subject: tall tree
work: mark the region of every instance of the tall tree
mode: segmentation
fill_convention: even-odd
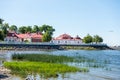
[[[43,32],[44,32],[42,40],[44,42],[49,42],[52,38],[53,32],[56,30],[51,26],[47,25],[43,25],[40,27],[38,28]]]
[[[27,27],[25,26],[21,26],[18,31],[21,33],[27,33]]]
[[[17,32],[17,26],[15,25],[11,25],[9,28],[9,30]]]
[[[91,43],[93,39],[91,35],[87,34],[88,35],[84,37],[83,40],[84,43]]]
[[[4,35],[3,31],[0,30],[0,40],[4,40]]]
[[[98,36],[99,35],[94,35],[93,40],[93,42],[97,43],[102,42],[103,42],[103,41],[102,37]]]
[[[53,27],[45,24],[40,27],[42,27],[41,30],[45,32],[50,32],[51,36],[55,30]]]
[[[49,32],[45,32],[43,35],[42,40],[42,42],[49,42],[52,38],[51,34]]]
[[[33,32],[39,32],[40,31],[38,26],[36,25],[34,25],[33,28]]]
[[[32,27],[31,26],[27,26],[27,32],[31,32],[30,33],[32,32]]]
[[[9,24],[8,23],[4,23],[3,25],[3,22],[4,20],[0,18],[0,40],[4,40],[4,36],[5,38],[8,32],[7,29],[9,28]]]
[[[8,23],[4,23],[2,29],[5,37],[7,35],[9,27],[9,24]]]
[[[4,20],[0,18],[0,25],[1,23],[2,25]]]

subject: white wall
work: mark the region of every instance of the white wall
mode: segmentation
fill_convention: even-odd
[[[22,42],[22,40],[16,37],[7,37],[3,40],[6,42]]]
[[[82,44],[82,40],[69,40],[65,39],[67,40],[52,40],[51,43],[58,44]]]

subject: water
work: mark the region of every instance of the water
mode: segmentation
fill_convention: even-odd
[[[47,80],[120,80],[120,51],[114,50],[62,50],[64,51],[60,50],[62,51],[12,51],[0,52],[0,60],[0,65],[2,65],[1,63],[2,63],[1,61],[6,60],[11,61],[11,54],[16,53],[29,53],[27,54],[32,53],[38,53],[38,54],[42,53],[47,54],[60,55],[71,56],[77,58],[80,56],[85,57],[91,60],[91,59],[95,60],[95,63],[94,62],[90,62],[78,63],[80,62],[74,63],[67,63],[70,65],[78,67],[85,67],[89,68],[90,71],[86,73],[77,72],[75,73],[68,73],[63,76],[60,74],[58,78],[51,78],[45,80]],[[13,80],[20,80],[19,78],[13,77]],[[95,64],[97,64],[98,66],[97,68],[92,66]],[[42,80],[44,80],[46,79],[39,79]]]

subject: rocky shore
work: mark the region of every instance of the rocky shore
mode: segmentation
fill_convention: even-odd
[[[5,68],[2,66],[0,66],[0,80],[10,80],[11,76],[10,74],[10,70]]]

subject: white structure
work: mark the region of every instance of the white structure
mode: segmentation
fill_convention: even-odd
[[[56,38],[51,40],[51,43],[58,44],[82,44],[82,39],[78,36],[77,36],[74,38],[67,34],[63,34],[61,35]]]

